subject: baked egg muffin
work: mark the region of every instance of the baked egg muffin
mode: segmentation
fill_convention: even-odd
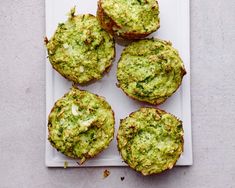
[[[169,42],[158,39],[145,39],[132,43],[123,50],[121,57],[118,63],[117,74],[118,86],[129,96],[134,99],[152,104],[157,105],[162,103],[168,98],[178,89],[182,82],[183,77],[186,73],[183,62],[182,61],[177,50],[173,48],[171,43]]]
[[[110,105],[101,97],[97,95],[91,93],[87,91],[83,91],[73,87],[69,92],[56,102],[49,115],[48,122],[48,130],[49,132],[48,139],[53,147],[58,151],[71,158],[80,159],[80,164],[84,163],[88,159],[92,158],[108,147],[114,136],[114,127],[115,121],[113,112]]]
[[[159,10],[158,2],[155,0],[99,0],[98,5],[97,16],[103,28],[113,35],[119,38],[128,39],[130,40],[135,39],[139,39],[147,36],[155,31],[160,27]]]
[[[183,134],[182,122],[174,116],[166,112],[159,109],[151,108],[141,108],[137,111],[132,113],[127,117],[120,121],[120,125],[117,136],[118,146],[119,151],[124,161],[133,169],[145,175],[158,174],[168,169],[173,168],[180,156],[183,151]]]
[[[108,33],[100,26],[99,22],[96,17],[90,14],[79,15],[75,15],[75,8],[73,8],[69,14],[68,20],[64,23],[59,24],[57,28],[55,33],[50,40],[45,39],[49,59],[53,68],[61,74],[62,76],[75,83],[81,84],[85,84],[90,81],[93,80],[101,79],[105,71],[110,67],[115,56],[115,46],[113,37]]]

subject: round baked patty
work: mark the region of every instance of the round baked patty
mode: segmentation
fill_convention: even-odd
[[[183,63],[176,49],[173,48],[171,43],[169,42],[157,39],[145,39],[137,42],[133,42],[127,47],[123,51],[121,57],[118,63],[117,78],[119,82],[118,85],[128,96],[137,100],[147,102],[153,104],[161,104],[176,91],[181,84],[183,77],[186,73]]]
[[[168,169],[170,169],[174,166],[181,154],[183,150],[183,133],[182,122],[172,115],[161,110],[153,108],[142,108],[137,111],[132,113],[130,116],[120,121],[120,125],[117,136],[118,146],[119,151],[124,161],[132,168],[144,175],[148,175],[160,173]]]
[[[112,34],[125,39],[137,39],[145,37],[155,31],[160,27],[159,10],[158,2],[155,0],[127,0],[129,1],[123,0],[99,0],[98,5],[97,16],[101,23],[102,27],[108,31]]]
[[[69,16],[68,20],[64,23],[59,24],[54,35],[50,40],[46,42],[46,46],[48,50],[49,59],[54,69],[58,71],[61,75],[70,80],[76,83],[83,84],[95,79],[100,79],[105,71],[111,66],[113,59],[115,55],[115,46],[113,38],[111,35],[101,28],[99,22],[95,16],[88,14],[74,16],[75,10],[76,9],[72,9]]]
[[[110,106],[103,98],[91,93],[87,91],[82,91],[78,89],[73,87],[71,90],[55,103],[55,104],[49,115],[48,124],[49,135],[48,138],[52,146],[65,155],[74,158],[79,158],[81,164],[88,159],[93,157],[100,153],[102,150],[106,149],[113,138],[114,134],[114,125],[115,121],[113,112]]]

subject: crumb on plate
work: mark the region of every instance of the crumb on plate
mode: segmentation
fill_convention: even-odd
[[[105,169],[103,173],[103,178],[105,178],[109,176],[110,175],[110,171],[106,169]]]
[[[68,162],[66,161],[64,161],[64,168],[66,169],[68,166]]]

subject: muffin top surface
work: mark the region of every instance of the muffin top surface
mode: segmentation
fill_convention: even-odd
[[[165,112],[161,110],[153,108],[142,108],[135,112],[134,112],[128,117],[122,120],[121,121],[117,136],[118,142],[118,148],[122,157],[127,164],[132,168],[144,175],[156,174],[164,171],[173,167],[180,156],[183,150],[183,133],[182,122],[172,115]]]
[[[157,39],[145,39],[137,42],[133,42],[127,47],[123,51],[121,57],[118,63],[117,78],[119,82],[118,84],[121,89],[129,96],[140,101],[144,101],[153,104],[161,104],[177,90],[181,83],[183,77],[186,73],[183,63],[177,51],[172,47],[171,43]]]
[[[48,52],[49,59],[54,69],[55,69],[62,75],[69,80],[74,81],[72,82],[83,84],[95,79],[100,79],[107,68],[111,66],[113,59],[115,55],[115,49],[113,37],[104,30],[101,27],[96,17],[92,15],[88,14],[82,15],[74,15],[76,9],[72,9],[70,13],[69,19],[64,23],[59,24],[54,35],[48,42],[46,45]]]
[[[158,29],[159,27],[159,9],[158,4],[156,0],[105,0],[101,0],[101,6],[107,16],[111,18],[119,27],[118,29],[117,27],[117,32],[124,33],[150,33]]]
[[[82,163],[88,159],[93,157],[99,153],[107,147],[113,138],[114,132],[114,115],[112,110],[110,106],[103,98],[91,93],[86,91],[82,91],[76,88],[72,88],[67,94],[56,102],[50,114],[49,113],[48,126],[49,134],[48,139],[53,147],[67,156],[74,158],[79,158]]]

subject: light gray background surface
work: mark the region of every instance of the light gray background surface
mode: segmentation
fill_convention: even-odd
[[[45,12],[43,0],[0,0],[0,7],[0,127],[0,188],[23,187],[46,188],[54,187],[58,188],[85,187],[90,188],[107,187],[118,188],[122,187],[135,188],[149,187],[172,188],[235,188],[235,56],[235,0],[191,0],[191,50],[192,112],[193,134],[194,166],[190,167],[177,167],[170,171],[158,176],[144,177],[127,168],[108,168],[112,173],[107,179],[102,179],[103,168],[47,169],[44,164],[45,139],[45,52],[42,40],[45,34],[45,25],[44,20]],[[125,176],[125,180],[121,181],[120,176]]]

